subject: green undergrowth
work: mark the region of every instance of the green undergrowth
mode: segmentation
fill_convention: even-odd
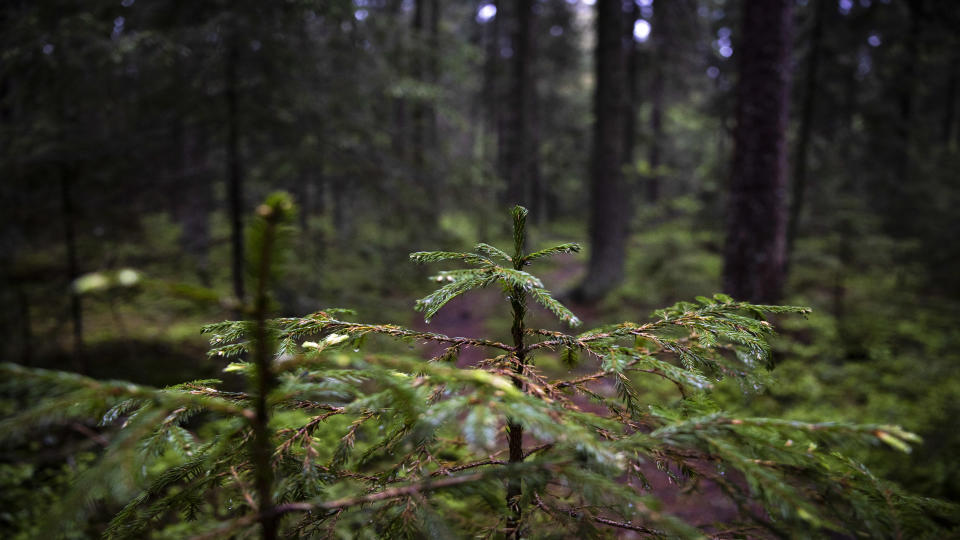
[[[623,322],[582,330],[580,318],[550,292],[550,281],[530,272],[542,260],[579,252],[577,243],[533,244],[527,236],[526,209],[515,207],[510,247],[478,242],[466,250],[415,252],[410,257],[415,263],[447,265],[431,274],[435,289],[414,304],[428,321],[453,301],[476,299],[477,290],[495,291],[507,299],[509,330],[502,334],[455,336],[366,319],[352,310],[325,307],[302,316],[276,317],[278,290],[290,285],[282,271],[296,241],[293,205],[280,193],[259,207],[248,233],[252,295],[233,307],[246,317],[205,325],[209,360],[222,368],[223,376],[180,383],[164,388],[3,363],[4,418],[0,422],[3,450],[27,465],[35,434],[72,430],[79,435],[63,439],[93,450],[95,459],[62,475],[72,486],[45,499],[52,520],[23,515],[24,530],[48,536],[93,528],[108,538],[262,536],[388,538],[488,536],[493,537],[614,537],[626,531],[664,538],[742,535],[753,537],[820,537],[831,534],[878,537],[942,537],[954,525],[955,506],[917,496],[883,479],[846,454],[885,446],[889,463],[922,444],[918,436],[890,422],[769,415],[762,402],[777,396],[770,370],[779,357],[771,347],[773,320],[794,321],[809,313],[805,307],[753,305],[720,294],[704,295]],[[687,520],[663,501],[683,497],[696,506],[701,491],[725,498],[732,512]],[[28,470],[21,464],[6,485],[26,490]],[[480,351],[481,361],[459,368],[456,360],[466,350]],[[661,232],[666,246],[683,240],[677,230]],[[440,351],[428,360],[418,354],[427,343]],[[106,525],[98,521],[98,509],[113,516]],[[544,309],[535,319],[528,316],[534,305]],[[227,376],[242,384],[223,384]]]

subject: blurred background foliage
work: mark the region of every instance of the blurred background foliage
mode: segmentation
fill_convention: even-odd
[[[355,308],[364,320],[410,324],[412,300],[427,291],[426,271],[407,263],[407,253],[422,247],[469,248],[474,239],[509,244],[497,216],[516,201],[532,209],[533,245],[556,239],[588,240],[591,203],[591,131],[595,116],[595,2],[568,0],[516,2],[430,0],[140,1],[7,1],[0,8],[0,337],[4,360],[162,386],[219,373],[223,366],[206,358],[200,325],[230,317],[230,298],[243,293],[243,273],[233,267],[241,221],[268,192],[288,189],[301,205],[295,249],[277,293],[281,314],[302,314],[331,304]],[[952,2],[933,0],[798,0],[792,3],[792,102],[788,136],[796,228],[782,303],[813,306],[809,319],[784,319],[773,386],[748,400],[734,387],[715,395],[726,407],[771,416],[901,424],[926,440],[908,458],[881,451],[860,456],[873,470],[920,494],[960,501],[960,404],[960,291],[958,99],[960,9]],[[736,120],[737,67],[743,2],[732,0],[639,1],[622,5],[628,124],[622,168],[627,235],[623,280],[600,299],[574,303],[575,311],[591,323],[644,319],[654,308],[723,290],[725,220]],[[0,456],[0,529],[28,538],[65,481],[82,472],[99,445],[89,425],[37,435],[25,447],[5,448]],[[457,302],[433,326],[449,333],[509,330],[499,297]],[[143,280],[136,286],[80,294],[72,283],[85,273],[135,268]],[[573,291],[587,270],[587,254],[566,256],[547,277],[553,291]],[[217,290],[219,303],[196,297],[197,286]],[[667,396],[666,389],[649,388],[651,404]],[[18,406],[4,398],[0,414]]]

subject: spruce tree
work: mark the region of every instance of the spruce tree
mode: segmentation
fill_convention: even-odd
[[[455,262],[465,267],[440,271],[433,278],[441,287],[415,303],[428,321],[453,298],[482,287],[501,287],[514,315],[509,342],[483,337],[455,337],[393,325],[355,322],[351,310],[323,309],[303,317],[271,318],[270,290],[294,210],[287,196],[275,195],[259,207],[248,231],[247,250],[256,289],[251,304],[240,307],[249,319],[206,325],[212,358],[231,360],[223,371],[243,376],[247,391],[227,391],[219,380],[197,380],[162,389],[7,364],[0,365],[4,390],[25,406],[0,424],[0,439],[10,445],[52,425],[98,419],[107,448],[53,511],[50,529],[83,520],[95,501],[125,500],[103,534],[107,538],[210,538],[247,536],[259,530],[264,538],[546,537],[573,538],[609,537],[628,530],[648,537],[816,537],[832,534],[873,537],[936,537],[957,509],[939,502],[912,496],[876,477],[841,452],[851,443],[883,444],[905,452],[918,438],[897,426],[806,422],[738,415],[718,409],[710,398],[711,389],[725,380],[738,381],[745,392],[756,392],[769,382],[771,325],[765,314],[806,313],[806,308],[747,304],[720,294],[658,310],[649,322],[626,322],[575,333],[529,326],[531,304],[540,305],[570,328],[581,323],[528,268],[541,259],[581,249],[574,243],[526,251],[526,209],[513,208],[514,245],[511,253],[481,242],[472,252],[428,251],[410,255],[415,263]],[[661,474],[679,491],[712,485],[739,508],[736,519],[714,523],[692,522],[673,515],[651,486]],[[388,342],[440,345],[443,352],[429,359],[394,352]],[[667,381],[677,395],[654,402],[643,390],[652,379]],[[456,359],[466,348],[483,350],[486,358],[470,367],[457,367]]]

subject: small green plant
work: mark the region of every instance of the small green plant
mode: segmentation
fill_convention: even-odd
[[[472,252],[417,252],[410,257],[418,263],[457,261],[471,268],[442,271],[432,278],[443,285],[415,304],[428,320],[455,296],[490,285],[504,288],[514,316],[509,343],[485,337],[454,337],[391,325],[354,322],[349,310],[327,309],[302,317],[270,319],[269,288],[292,205],[285,196],[275,196],[261,206],[249,237],[257,292],[245,311],[251,319],[208,325],[212,357],[231,361],[224,369],[246,379],[247,391],[227,391],[218,380],[202,380],[162,389],[3,364],[4,387],[30,407],[2,421],[1,438],[10,442],[55,423],[99,420],[108,447],[59,506],[62,517],[79,521],[92,501],[121,499],[126,503],[103,533],[108,538],[243,537],[259,529],[264,538],[527,537],[581,538],[615,536],[624,530],[655,537],[818,537],[833,531],[854,536],[889,537],[937,535],[937,516],[948,516],[952,507],[905,494],[839,453],[847,443],[882,443],[906,452],[917,437],[895,426],[802,422],[739,416],[718,410],[709,397],[713,384],[735,378],[748,393],[763,387],[770,359],[768,313],[806,313],[806,308],[752,305],[719,295],[659,310],[649,323],[627,322],[574,334],[526,326],[530,299],[573,327],[581,322],[526,269],[542,257],[579,250],[575,243],[526,252],[526,209],[513,208],[514,245],[511,253],[483,243]],[[675,491],[703,491],[731,500],[732,514],[701,520],[680,519],[663,503],[653,475],[661,475]],[[387,342],[363,351],[371,340],[440,345],[443,351],[432,359],[394,353]],[[655,402],[642,390],[650,378],[665,380],[676,389],[676,398]],[[474,366],[457,368],[456,359],[467,347],[485,351],[485,358]]]

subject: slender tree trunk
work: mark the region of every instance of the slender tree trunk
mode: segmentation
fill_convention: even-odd
[[[517,364],[514,371],[519,375],[523,374],[525,364],[524,335],[525,331],[526,293],[521,287],[513,287],[509,297],[513,315],[513,322],[511,330]],[[507,539],[518,539],[522,537],[519,525],[522,517],[522,511],[519,501],[522,495],[522,479],[512,475],[508,480],[506,500],[510,513],[507,522],[506,533]],[[522,271],[524,264],[526,234],[525,230],[526,210],[514,208],[514,269]],[[519,463],[523,461],[523,425],[508,418],[507,425],[509,463]],[[512,380],[517,388],[522,389],[522,380],[517,377]]]
[[[74,288],[73,283],[80,274],[76,245],[75,220],[72,187],[72,179],[73,171],[65,164],[60,164],[59,169],[62,219],[64,228],[64,241],[66,252],[67,274],[72,325],[73,347],[73,360],[75,369],[83,373],[86,367],[83,358],[83,315],[81,298]]]
[[[440,34],[441,0],[430,0],[429,27],[429,34],[427,42],[429,51],[429,78],[431,84],[438,86],[440,82]],[[428,129],[427,144],[431,152],[436,152],[439,142],[439,130],[437,110],[435,104],[430,104],[428,108]]]
[[[226,140],[227,186],[230,214],[232,258],[232,279],[234,294],[241,303],[245,295],[244,280],[243,214],[244,210],[243,193],[243,171],[241,162],[240,149],[238,87],[238,67],[239,61],[238,38],[235,28],[229,37],[225,61],[225,96],[227,112],[227,136]]]
[[[418,82],[423,83],[425,79],[425,54],[433,54],[433,51],[427,51],[424,36],[424,28],[426,5],[426,0],[415,0],[414,16],[412,22],[412,34],[416,44],[415,53],[412,60],[413,76]],[[419,177],[423,174],[425,150],[424,145],[427,113],[425,104],[418,100],[413,105],[412,134],[412,161],[415,172]]]
[[[892,197],[889,198],[894,205],[888,211],[896,212],[904,208],[902,204],[906,201],[907,189],[910,185],[912,142],[911,136],[914,104],[914,96],[916,89],[917,66],[920,59],[919,42],[921,35],[921,23],[923,8],[923,0],[908,0],[907,4],[910,24],[905,44],[906,50],[901,76],[895,81],[898,86],[897,100],[899,116],[895,125],[899,154],[897,165],[897,176],[893,184]]]
[[[654,12],[654,29],[651,37],[652,43],[652,71],[650,81],[650,133],[651,137],[648,156],[649,176],[646,187],[646,197],[648,202],[655,203],[659,201],[661,188],[661,180],[659,171],[662,158],[663,124],[665,61],[665,47],[667,42],[665,34],[668,30],[670,22],[665,15],[665,5],[657,6]]]
[[[432,130],[431,125],[435,124],[435,111],[432,103],[418,97],[412,104],[412,122],[411,155],[413,173],[420,188],[421,195],[417,209],[421,226],[424,232],[432,230],[439,196],[432,164],[433,148],[429,146]],[[428,18],[439,17],[439,7],[430,4],[430,0],[416,0],[412,25],[412,31],[415,47],[412,59],[413,77],[421,84],[433,84],[431,68],[436,67],[436,56],[440,53],[431,47],[433,40],[427,31]]]
[[[480,148],[482,159],[486,166],[492,170],[499,170],[500,162],[500,99],[499,71],[500,63],[499,43],[500,37],[500,22],[501,16],[496,16],[485,24],[483,28],[483,35],[485,56],[483,68],[483,80],[482,91],[479,100],[483,109],[483,119]],[[479,215],[478,232],[485,238],[490,225],[486,212],[481,211]],[[496,201],[500,194],[498,185],[490,181],[490,186],[485,189],[489,197]],[[491,5],[498,6],[497,1],[491,1]]]
[[[270,260],[275,239],[276,223],[281,217],[276,214],[281,210],[271,209],[269,214],[262,216],[267,222],[263,236],[257,274],[256,295],[254,302],[255,336],[256,395],[255,402],[255,413],[251,421],[253,435],[251,456],[255,474],[255,487],[257,492],[263,540],[273,540],[277,538],[278,516],[273,513],[273,498],[272,493],[274,477],[271,461],[272,449],[268,398],[274,382],[272,367],[273,343],[268,331],[269,287],[269,279],[272,261]]]
[[[835,274],[831,301],[839,342],[845,350],[843,357],[849,357],[851,346],[856,340],[847,339],[849,333],[847,321],[846,298],[846,279],[852,263],[852,248],[854,243],[851,211],[846,207],[841,207],[837,213],[839,217],[836,256],[839,263]],[[857,109],[858,84],[854,67],[847,76],[842,117],[842,123],[838,127],[842,129],[845,136],[839,150],[841,156],[853,156],[855,151],[854,119]],[[842,177],[838,201],[855,200],[858,188],[857,167],[850,167]]]
[[[392,147],[395,157],[401,161],[406,158],[407,150],[406,140],[408,136],[407,131],[408,127],[406,123],[407,111],[406,99],[394,95],[391,99],[391,109],[393,117],[393,128]],[[392,0],[389,10],[394,22],[394,30],[391,37],[392,41],[391,60],[394,69],[402,74],[404,70],[405,55],[404,36],[401,25],[402,9],[402,0]]]
[[[627,97],[625,108],[626,115],[624,121],[624,147],[621,161],[627,170],[633,170],[634,152],[636,144],[636,124],[639,101],[639,87],[637,79],[639,70],[639,52],[634,36],[634,26],[640,15],[640,10],[637,2],[631,2],[630,16],[625,19],[623,41],[625,49]],[[630,178],[635,175],[631,171]]]
[[[779,299],[785,281],[787,217],[787,130],[789,101],[792,0],[746,0],[743,7],[742,43],[739,49],[740,78],[737,90],[737,124],[727,220],[727,235],[724,253],[724,289],[736,298],[754,302],[773,303]]]
[[[534,55],[533,30],[535,22],[534,8],[535,0],[519,0],[512,6],[516,10],[513,24],[512,40],[513,56],[511,61],[510,82],[510,93],[508,99],[508,110],[503,174],[507,182],[506,203],[517,204],[534,208],[534,199],[540,183],[540,175],[538,155],[539,146],[533,126],[535,99],[535,86],[532,72]]]
[[[794,166],[792,182],[792,190],[787,231],[787,264],[789,265],[803,209],[807,182],[808,149],[812,128],[816,99],[817,78],[823,30],[823,22],[826,0],[815,0],[815,4],[811,30],[810,43],[806,65],[804,92],[794,158]]]
[[[591,161],[589,237],[590,241],[590,256],[587,275],[582,283],[570,294],[576,301],[596,302],[623,279],[629,212],[629,206],[621,172],[624,130],[623,125],[625,97],[626,92],[622,38],[623,12],[620,1],[602,0],[596,3],[597,17],[597,42],[595,54],[596,84],[594,103],[593,143]]]

